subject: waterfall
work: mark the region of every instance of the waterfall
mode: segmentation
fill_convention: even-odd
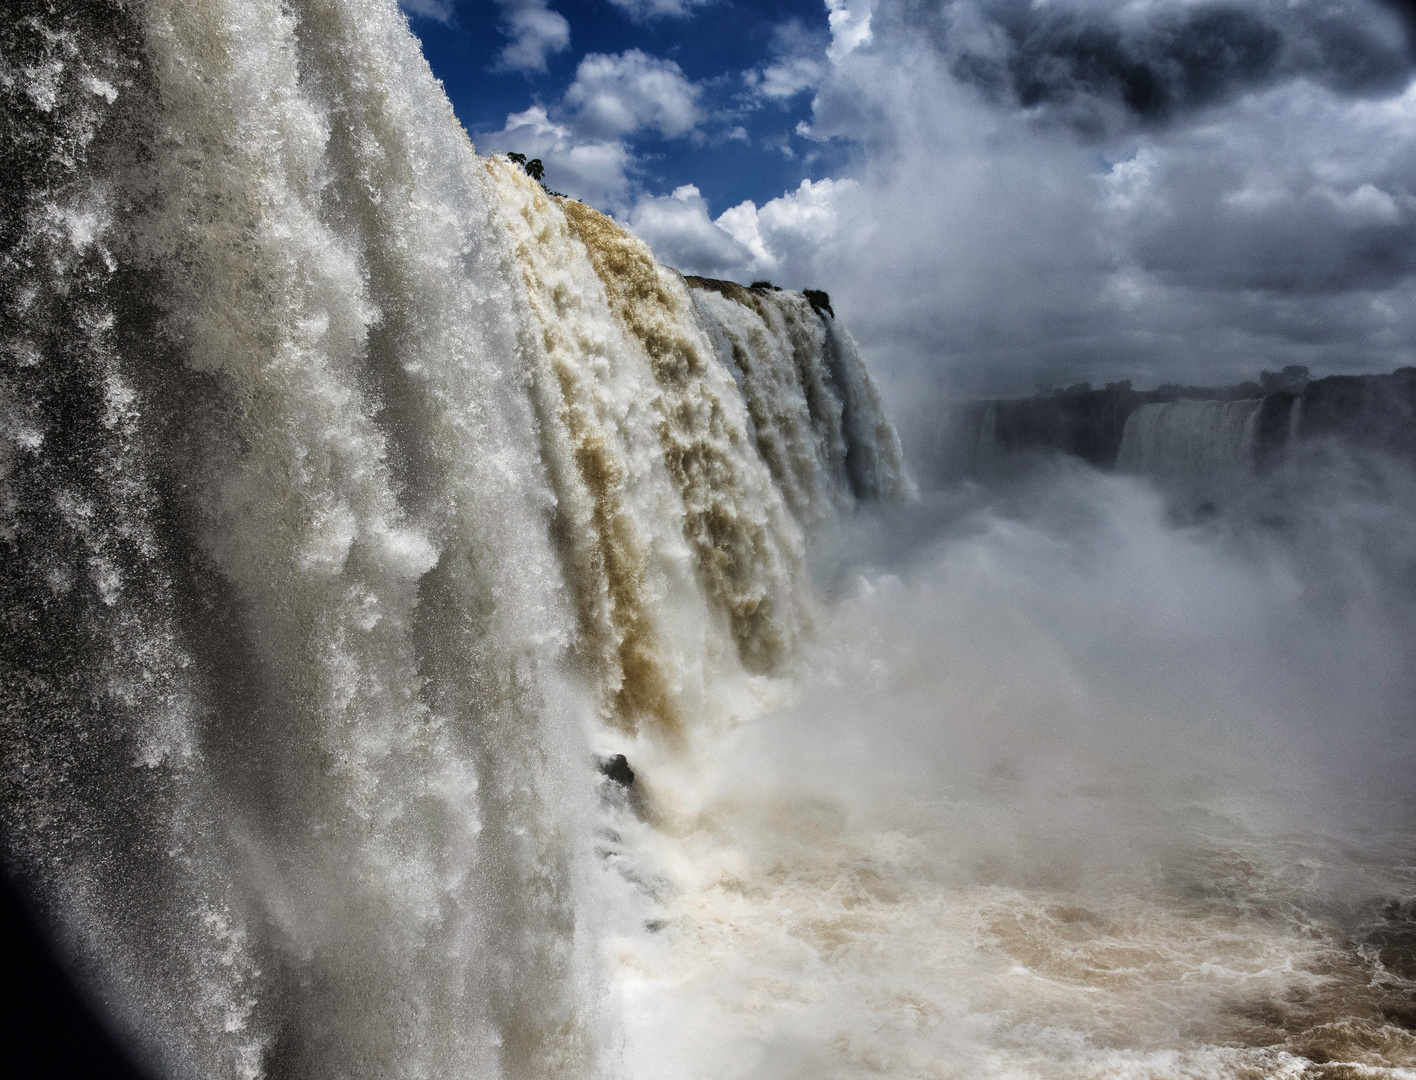
[[[1127,418],[1116,463],[1118,470],[1173,479],[1196,487],[1226,482],[1251,464],[1254,441],[1254,425],[1263,399],[1230,401],[1182,401],[1142,404]]]
[[[910,491],[897,435],[883,413],[879,397],[850,336],[832,317],[824,317],[802,294],[764,288],[749,289],[731,282],[689,277],[699,313],[724,365],[734,373],[746,404],[758,451],[795,516],[810,525],[858,500],[876,500],[900,498]]]
[[[730,721],[735,688],[787,673],[814,606],[803,560],[810,527],[856,503],[908,494],[898,443],[849,335],[796,294],[707,287],[656,263],[644,244],[586,205],[551,195],[509,163],[476,156],[393,0],[93,0],[59,6],[23,0],[4,28],[5,180],[0,540],[5,547],[3,850],[78,978],[141,1057],[172,1076],[598,1076],[615,1037],[615,1018],[603,1015],[592,843],[594,747],[637,738],[673,748],[695,730]]]

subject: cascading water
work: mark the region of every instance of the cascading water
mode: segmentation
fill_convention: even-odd
[[[1249,541],[1172,527],[1164,501],[1142,483],[1057,460],[1024,511],[992,505],[979,485],[914,501],[894,432],[852,341],[817,297],[677,275],[611,220],[472,150],[392,0],[17,0],[0,33],[4,207],[0,220],[0,544],[4,544],[0,804],[4,853],[74,977],[154,1074],[177,1077],[732,1077],[1401,1078],[1416,1067],[1416,925],[1409,794],[1416,488],[1408,472],[1313,457],[1342,498],[1295,496]],[[1143,405],[1124,426],[1122,468],[1209,484],[1244,468],[1256,402]],[[987,467],[1011,445],[998,402],[968,431],[970,460]]]
[[[1127,417],[1116,462],[1118,470],[1171,479],[1187,484],[1200,486],[1230,481],[1252,462],[1254,442],[1254,424],[1263,400],[1216,401],[1183,400],[1173,402],[1143,404]]]
[[[856,500],[890,500],[906,496],[910,485],[900,466],[900,446],[851,338],[800,294],[694,277],[686,280],[694,289],[696,305],[720,356],[728,360],[746,402],[758,451],[797,519],[813,524]]]
[[[811,608],[802,529],[829,508],[904,491],[898,447],[848,337],[792,296],[790,341],[769,334],[754,354],[782,415],[753,424],[726,343],[744,317],[700,306],[686,282],[603,216],[545,192],[508,164],[477,158],[391,1],[97,2],[20,5],[4,31],[6,233],[4,238],[5,848],[77,974],[147,1061],[171,1076],[565,1076],[598,1074],[614,1037],[598,950],[592,744],[639,735],[669,743],[729,718],[738,688],[787,669]],[[790,465],[772,453],[777,439],[809,454]]]

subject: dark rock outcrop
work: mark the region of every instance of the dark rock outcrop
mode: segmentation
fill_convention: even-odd
[[[808,289],[803,289],[802,294],[819,314],[825,313],[834,319],[834,312],[831,305],[829,295],[824,290]]]
[[[634,784],[635,774],[629,764],[625,755],[618,754],[599,759],[597,765],[600,773],[619,786],[629,788]]]
[[[1263,474],[1282,462],[1291,431],[1294,405],[1299,395],[1284,390],[1264,396],[1255,420],[1253,455],[1253,468]]]

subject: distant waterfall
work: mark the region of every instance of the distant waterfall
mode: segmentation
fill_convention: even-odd
[[[1263,400],[1207,401],[1186,400],[1141,405],[1127,418],[1116,462],[1117,470],[1173,479],[1188,484],[1202,485],[1229,480],[1252,463],[1256,420]]]
[[[848,335],[798,295],[696,290],[605,216],[548,193],[509,163],[476,157],[393,0],[96,0],[55,6],[22,0],[4,28],[3,382],[0,386],[0,541],[5,547],[2,832],[6,860],[47,916],[69,962],[155,1068],[177,1076],[596,1076],[615,1021],[602,1015],[591,866],[592,740],[677,737],[723,718],[722,688],[787,671],[813,604],[802,560],[808,526],[859,501],[900,497],[908,488],[895,435]]]

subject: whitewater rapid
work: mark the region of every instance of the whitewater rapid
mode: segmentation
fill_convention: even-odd
[[[682,276],[592,207],[550,193],[507,160],[477,156],[393,0],[20,0],[0,32],[4,203],[0,283],[0,540],[5,552],[0,805],[4,857],[73,977],[140,1062],[167,1077],[1293,1076],[1410,1075],[1409,850],[1390,821],[1362,837],[1284,817],[1283,776],[1249,773],[1281,717],[1359,716],[1370,740],[1402,720],[1410,652],[1353,579],[1336,622],[1314,624],[1304,584],[1272,559],[1173,531],[1147,488],[1119,478],[1059,482],[1040,521],[916,502],[895,432],[851,337],[819,302],[794,292]],[[623,752],[637,774],[627,789],[596,766]],[[1213,689],[1190,694],[1192,671],[1211,672]],[[1159,608],[1133,602],[1163,578]]]
[[[648,935],[624,924],[613,939],[632,1076],[755,1077],[1305,1078],[1410,1077],[1416,1065],[1416,956],[1410,826],[1409,645],[1375,630],[1369,609],[1314,610],[1290,566],[1171,525],[1165,500],[1135,481],[1080,469],[1050,478],[1023,515],[987,506],[924,528],[916,513],[891,515],[882,530],[931,536],[886,567],[848,571],[789,698],[724,739],[708,772],[655,791],[662,819],[653,831],[622,821],[610,855],[639,883]]]

